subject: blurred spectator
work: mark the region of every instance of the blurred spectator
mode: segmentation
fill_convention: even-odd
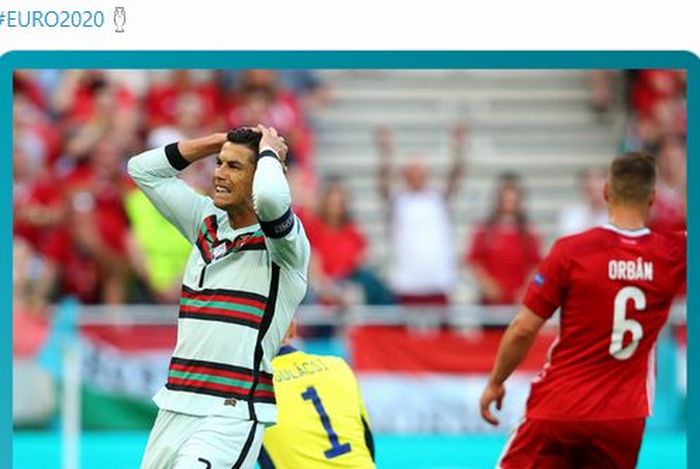
[[[49,291],[52,285],[52,273],[47,265],[25,240],[17,238],[13,240],[12,268],[13,272],[12,307],[13,338],[12,343],[13,421],[14,425],[32,425],[37,426],[46,423],[53,413],[55,404],[55,384],[48,373],[37,365],[34,360],[49,335]]]
[[[183,119],[195,120],[183,114],[196,108],[197,118],[196,125],[210,129],[222,125],[221,112],[223,110],[222,95],[213,70],[172,70],[163,72],[153,72],[151,85],[146,93],[145,104],[149,128],[165,127],[174,125],[183,126]],[[185,127],[192,127],[192,123],[186,123]],[[182,102],[187,95],[187,103]]]
[[[43,93],[33,81],[33,77],[26,73],[17,72],[13,77],[13,132],[14,136],[13,141],[16,145],[20,145],[27,157],[31,159],[31,163],[38,166],[52,166],[60,156],[61,148],[60,135],[45,108],[45,99]]]
[[[30,244],[20,238],[13,238],[13,310],[18,322],[27,324],[27,336],[22,338],[29,342],[17,342],[12,346],[27,353],[36,351],[36,346],[40,343],[46,332],[46,318],[48,314],[50,293],[53,287],[54,273],[39,253],[33,249]],[[14,324],[15,329],[19,324]]]
[[[656,189],[656,198],[652,208],[649,224],[650,228],[656,231],[669,232],[686,230],[686,148],[684,140],[677,136],[667,136],[660,142],[657,160],[658,175]]]
[[[36,108],[41,109],[47,108],[46,107],[44,92],[40,85],[30,71],[26,70],[18,70],[13,72],[13,92],[15,97],[22,96],[26,97]]]
[[[306,227],[308,218],[308,223],[312,223],[318,209],[320,201],[318,197],[319,188],[317,179],[313,173],[307,172],[295,167],[288,168],[287,176],[292,194],[293,207],[296,215],[301,219]]]
[[[104,71],[67,71],[64,79],[54,95],[54,104],[59,116],[65,140],[63,171],[70,172],[77,166],[85,165],[99,142],[108,137],[119,141],[123,151],[131,153],[141,148],[138,133],[141,122],[140,111],[134,94],[127,88],[110,80]]]
[[[604,196],[604,187],[606,179],[606,172],[604,168],[594,167],[579,171],[578,180],[580,200],[577,204],[567,206],[561,209],[558,216],[558,235],[563,236],[581,232],[593,227],[601,225],[608,221],[607,205]]]
[[[330,90],[320,78],[317,71],[305,69],[294,69],[290,70],[278,70],[281,87],[294,93],[298,98],[308,118],[309,114],[329,104],[331,97]]]
[[[686,92],[686,73],[682,70],[646,69],[635,71],[632,75],[630,90],[631,109],[633,114],[633,123],[632,134],[627,146],[641,148],[656,154],[657,146],[665,135],[680,135],[685,136],[687,125]]]
[[[14,143],[13,160],[13,235],[29,243],[31,248],[35,250],[41,250],[46,240],[47,236],[63,222],[65,213],[63,193],[57,183],[57,177],[45,163],[31,153],[23,150],[23,143],[27,142],[16,139]]]
[[[203,101],[198,95],[192,92],[187,92],[180,95],[175,98],[175,114],[172,122],[155,127],[149,134],[147,138],[147,146],[153,148],[163,146],[173,142],[185,139],[194,138],[206,134],[212,130],[210,127],[206,126],[205,109]]]
[[[227,125],[231,128],[262,123],[276,128],[286,139],[289,144],[290,152],[288,159],[291,165],[296,165],[307,171],[312,171],[313,139],[302,112],[299,102],[294,94],[281,88],[277,73],[273,70],[246,70],[240,74],[238,82],[233,94],[229,96],[226,112]]]
[[[589,72],[589,80],[591,91],[591,105],[594,111],[599,114],[607,112],[610,108],[612,104],[614,95],[613,90],[613,70],[600,69],[598,70],[593,70]]]
[[[347,286],[350,283],[360,285],[364,294],[364,302],[371,304],[393,304],[393,297],[373,272],[366,267],[366,248],[367,242],[364,235],[355,224],[350,214],[348,197],[345,188],[335,179],[327,186],[321,199],[320,209],[317,217],[306,217],[305,226],[313,251],[311,270],[311,285],[320,302],[327,304],[345,304],[349,302]]]
[[[395,191],[391,161],[393,154],[392,138],[388,129],[379,129],[377,136],[377,141],[380,158],[378,173],[379,192],[388,205],[390,221],[390,281],[399,303],[406,305],[447,305],[456,283],[456,257],[452,235],[453,228],[448,203],[457,192],[465,169],[465,144],[467,133],[466,126],[460,125],[455,128],[452,138],[452,163],[448,171],[446,187],[442,190],[431,187],[428,182],[429,168],[424,157],[414,159],[403,167],[404,187]]]
[[[537,234],[530,228],[524,206],[524,193],[519,176],[510,173],[500,175],[493,209],[488,218],[477,228],[467,255],[466,262],[473,272],[479,287],[481,304],[490,305],[510,305],[518,301],[531,273],[540,261],[540,240]]]
[[[131,184],[124,170],[124,162],[119,143],[111,138],[103,138],[97,144],[86,165],[78,167],[62,181],[67,201],[67,217],[66,224],[54,232],[47,242],[45,250],[50,261],[60,268],[61,292],[75,295],[84,303],[123,303],[126,299],[128,264],[127,253],[128,235],[128,224],[123,205],[124,196]]]
[[[112,82],[104,70],[70,70],[65,72],[53,96],[53,111],[65,121],[71,125],[77,125],[84,124],[97,114],[107,113],[118,113],[136,107],[136,97],[129,89]]]

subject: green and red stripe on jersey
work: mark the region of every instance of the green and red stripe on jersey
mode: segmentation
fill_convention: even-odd
[[[166,388],[172,390],[189,392],[227,398],[233,397],[239,399],[247,400],[251,398],[251,391],[256,380],[252,369],[220,363],[186,359],[173,357],[170,363]],[[254,402],[270,403],[275,404],[275,399],[272,377],[270,373],[260,371],[252,398]]]
[[[227,254],[232,251],[266,250],[262,229],[254,232],[239,235],[234,241],[218,238],[218,223],[216,215],[210,215],[203,220],[197,237],[196,244],[204,260],[208,264],[216,257],[220,257]],[[226,248],[223,254],[216,255],[216,248],[223,244]]]
[[[265,296],[250,292],[221,289],[213,289],[195,290],[183,285],[180,302],[179,317],[233,323],[257,329],[262,322],[267,300]]]
[[[234,249],[239,251],[258,250],[266,250],[265,239],[262,230],[258,230],[254,232],[249,234],[239,235],[236,239],[233,244]]]
[[[213,250],[216,245],[219,244],[217,235],[218,225],[217,219],[215,215],[211,215],[204,219],[200,228],[196,242],[196,244],[199,249],[203,259],[208,264],[213,258]]]

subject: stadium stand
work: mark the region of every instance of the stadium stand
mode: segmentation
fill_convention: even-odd
[[[528,189],[528,204],[533,224],[549,243],[555,235],[558,209],[576,200],[576,174],[582,168],[598,164],[605,165],[616,152],[624,126],[624,102],[615,103],[609,124],[603,124],[590,109],[590,95],[586,71],[403,71],[324,71],[322,77],[333,91],[334,103],[317,113],[317,167],[321,175],[342,174],[352,195],[354,213],[363,230],[371,240],[371,259],[382,268],[387,255],[385,212],[376,190],[375,172],[378,157],[373,144],[373,129],[379,125],[389,125],[394,132],[398,155],[406,157],[418,153],[429,155],[429,163],[439,175],[449,164],[449,132],[456,121],[469,121],[471,146],[468,153],[467,176],[452,208],[456,225],[455,242],[461,259],[473,226],[487,213],[496,174],[517,169]],[[462,280],[456,296],[457,302],[475,300],[475,292]]]

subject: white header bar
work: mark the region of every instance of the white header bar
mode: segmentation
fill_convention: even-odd
[[[11,50],[169,50],[239,50],[294,49],[334,50],[343,49],[372,50],[380,49],[413,50],[681,50],[700,51],[700,36],[697,32],[697,16],[691,11],[693,2],[679,0],[626,2],[593,0],[574,2],[556,0],[516,1],[472,1],[436,0],[427,3],[367,0],[340,1],[300,0],[293,1],[273,0],[258,2],[199,0],[191,2],[138,1],[134,0],[52,0],[0,2],[0,52]],[[123,7],[123,13],[118,20],[115,16],[115,7]]]

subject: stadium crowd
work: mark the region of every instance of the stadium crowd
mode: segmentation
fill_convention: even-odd
[[[352,217],[352,203],[341,178],[317,182],[314,136],[313,111],[330,103],[333,93],[314,72],[255,70],[239,71],[183,70],[151,71],[16,71],[13,104],[13,297],[15,337],[15,353],[30,354],[44,338],[52,304],[68,295],[85,304],[177,303],[180,276],[190,249],[186,241],[155,210],[124,172],[128,157],[148,148],[226,128],[262,123],[277,128],[290,144],[290,172],[297,214],[302,218],[313,247],[308,304],[345,305],[355,302],[374,304],[447,304],[458,279],[459,258],[454,249],[453,228],[447,201],[456,193],[466,171],[467,127],[457,126],[453,134],[453,165],[443,188],[429,187],[427,166],[417,158],[401,168],[400,178],[391,165],[391,133],[383,128],[377,135],[379,193],[387,208],[392,253],[386,279],[369,267],[367,254],[370,241]],[[685,140],[686,116],[685,75],[675,70],[628,71],[629,124],[623,147],[648,149],[657,155],[660,179],[651,228],[674,231],[685,226]],[[499,175],[491,211],[467,242],[463,264],[475,276],[481,304],[511,304],[517,301],[543,252],[543,241],[528,218],[524,184],[515,172]],[[581,168],[579,204],[563,208],[559,218],[559,234],[573,233],[602,222],[606,216],[601,190],[605,175],[602,168]],[[210,191],[213,160],[188,167],[181,177],[202,193]],[[593,76],[593,106],[597,112],[609,106],[609,71]],[[422,226],[422,230],[407,230],[406,226]],[[412,256],[401,256],[410,248]]]

